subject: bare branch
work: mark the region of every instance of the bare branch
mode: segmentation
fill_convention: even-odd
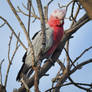
[[[34,80],[35,92],[40,92],[39,89],[39,75],[38,77],[39,72],[39,68],[37,66],[35,67],[34,68],[35,73],[34,76],[35,74]]]
[[[20,24],[20,25],[22,28],[26,36],[28,42],[28,46],[30,46],[32,57],[32,61],[34,62],[35,61],[34,56],[34,54],[32,44],[30,39],[28,35],[28,32],[27,32],[25,27],[23,23],[20,18],[16,12],[16,11],[12,4],[10,0],[7,0],[7,1],[11,8],[16,17]],[[10,27],[12,30],[11,26]],[[13,32],[14,32],[14,31],[13,30]]]
[[[27,48],[26,47],[22,42],[17,35],[14,30],[8,22],[8,21],[1,16],[0,15],[0,19],[2,19],[7,25],[10,29],[11,33],[12,31],[13,33],[16,38],[20,43],[25,50],[27,51]]]
[[[4,63],[4,58],[2,61],[1,59],[0,66],[0,85],[4,85],[2,83],[2,72],[1,72],[3,61]]]
[[[74,63],[82,57],[85,53],[91,49],[92,49],[92,46],[90,46],[90,47],[86,49],[77,57],[76,58],[73,62]]]
[[[70,74],[74,73],[75,71],[79,69],[83,66],[87,64],[92,63],[92,59],[88,59],[90,60],[87,60],[79,64],[74,68],[70,71]]]
[[[45,23],[43,11],[42,7],[41,0],[36,0],[39,12],[40,16],[41,25],[42,35],[42,41],[43,39],[42,44],[43,48],[42,46],[42,50],[43,52],[46,44],[46,36],[45,31],[46,27],[45,29]]]
[[[10,0],[7,0],[8,3],[11,9],[15,15],[20,24],[20,25],[24,32],[27,40],[28,41],[28,45],[29,43],[31,47],[31,42],[26,29],[22,21],[18,15],[15,9]]]
[[[4,85],[6,89],[8,77],[10,68],[15,55],[19,47],[18,42],[18,41],[17,39],[16,46],[16,47],[12,56],[10,60],[10,55],[9,57],[10,53],[10,47],[13,35],[13,34],[12,32],[10,39],[8,47],[8,60],[9,62],[6,75]]]
[[[71,20],[69,21],[73,21],[75,24],[76,21],[73,15],[74,12],[75,0],[72,5],[71,15],[69,19]]]
[[[60,66],[63,72],[65,69],[65,67],[61,60],[58,59],[57,62]]]
[[[69,62],[70,61],[73,66],[76,67],[70,57],[66,49],[64,48],[65,51],[67,55],[67,62]]]
[[[20,13],[21,13],[26,16],[29,16],[29,14],[27,14],[18,7],[16,8],[18,8],[17,12]],[[39,20],[41,19],[36,15],[36,14],[31,12],[32,15],[30,16],[35,18]]]
[[[88,88],[83,87],[74,82],[69,76],[69,80],[70,80],[72,84],[81,89],[86,91],[90,92],[90,89]]]
[[[82,83],[80,83],[76,82],[76,84],[83,86],[85,86],[92,87],[92,84]],[[70,83],[66,83],[61,86],[73,85],[72,84],[74,83],[68,82]]]
[[[75,21],[79,13],[80,9],[80,5],[79,4],[76,12],[73,18],[74,18]],[[71,25],[72,27],[75,22],[73,20]]]
[[[71,1],[66,5],[62,5],[61,7],[60,3],[58,3],[58,7],[61,8],[65,7],[66,9],[67,10],[70,4],[73,3],[73,0]]]
[[[28,35],[30,39],[30,23],[31,17],[30,19],[31,13],[31,0],[28,0],[28,4],[29,8],[28,7],[29,11],[28,22]]]
[[[44,13],[45,23],[47,23],[48,19],[48,11],[49,5],[55,0],[50,0],[46,6],[44,6]]]
[[[77,29],[78,29],[83,25],[89,21],[89,18],[87,14],[86,14],[80,19],[79,20],[79,21],[73,25],[70,29],[69,31],[69,29],[65,31],[66,34],[71,35],[77,31]],[[78,23],[79,23],[79,24],[78,25]]]
[[[4,26],[5,25],[5,21],[4,23],[0,25],[0,28]]]

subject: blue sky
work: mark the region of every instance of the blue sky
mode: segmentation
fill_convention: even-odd
[[[90,21],[82,27],[73,35],[75,37],[70,40],[70,57],[74,60],[82,51],[90,46],[92,46],[92,30],[91,32],[92,26],[92,21]],[[12,92],[13,88],[18,88],[20,87],[20,83],[16,82],[16,77],[18,72],[21,67],[22,63],[21,61],[22,59],[23,54],[24,56],[25,50],[21,47],[20,47],[15,57],[14,58],[10,71],[8,81],[7,88],[7,92]],[[0,16],[2,16],[9,21],[9,22],[17,34],[19,33],[17,32],[21,32],[20,37],[21,39],[27,47],[27,44],[25,36],[16,18],[10,9],[10,8],[6,0],[0,0]],[[3,83],[5,78],[8,62],[7,56],[8,54],[8,47],[9,37],[11,32],[7,26],[5,25],[4,27],[0,28],[0,44],[1,42],[0,49],[0,61],[4,58],[5,60],[3,64],[2,69]],[[92,81],[92,74],[91,70],[92,64],[91,64],[84,66],[82,70],[78,70],[77,72],[70,76],[76,81],[74,82],[84,82],[91,83]],[[40,88],[41,92],[43,92],[50,87],[51,87],[51,78],[53,78],[58,71],[59,67],[56,63],[55,66],[51,68],[48,72],[50,75],[49,77],[45,77],[41,78],[40,83]],[[36,31],[37,32],[40,28],[40,23],[37,19],[36,22],[32,24],[31,23],[31,28],[30,37],[32,37]],[[61,88],[61,89],[62,92],[68,92],[66,91],[73,92],[84,92],[83,90],[79,90],[79,89],[73,86],[70,86]],[[68,3],[69,0],[56,0],[49,8],[49,15],[50,15],[52,11],[56,9],[58,6],[57,2],[63,1],[61,2],[64,4]],[[79,63],[92,57],[92,50],[91,50],[88,52],[78,61]],[[12,1],[16,8],[17,10],[17,6],[20,6],[25,12],[25,8],[24,10],[21,3],[21,0],[14,0]],[[26,17],[21,14],[19,14],[26,27],[27,27],[27,17]],[[65,20],[64,29],[68,29],[70,24],[70,23],[67,19]],[[13,41],[11,47],[12,48],[11,53],[11,55],[15,46],[16,39],[14,36]],[[64,60],[65,56],[65,54],[64,51],[60,57],[61,60]],[[78,18],[80,18],[85,12],[86,11],[82,10],[81,11]],[[70,6],[66,16],[67,18],[70,13],[71,6]],[[45,6],[47,0],[44,0],[43,3]],[[34,0],[33,5],[37,5],[36,4],[35,0]],[[26,3],[26,0],[24,0],[23,3]],[[36,10],[36,12],[38,12],[37,8],[35,8]],[[2,23],[1,19],[0,21],[0,25]],[[44,86],[43,84],[44,82]]]

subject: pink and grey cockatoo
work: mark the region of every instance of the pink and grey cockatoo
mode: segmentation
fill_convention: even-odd
[[[58,46],[60,42],[61,41],[64,34],[63,26],[64,24],[64,19],[66,14],[66,10],[65,9],[59,10],[61,9],[58,9],[54,11],[51,15],[46,25],[46,31],[45,29],[46,37],[46,44],[43,54],[42,60],[46,58],[49,59],[47,58],[51,57]],[[22,67],[19,72],[17,77],[16,80],[20,80],[23,75],[26,75],[24,76],[29,77],[32,71],[33,71],[32,66],[32,57],[30,48],[28,48],[28,50],[24,56],[23,59],[23,63]],[[38,58],[37,58],[42,48],[42,31],[40,31],[36,33],[32,40],[33,50],[34,50],[35,62],[38,63],[39,63],[40,59],[39,61]]]

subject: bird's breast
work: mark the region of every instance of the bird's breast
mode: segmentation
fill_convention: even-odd
[[[62,38],[64,33],[63,28],[64,27],[60,28],[55,28],[53,38],[54,36],[54,41],[57,45],[61,40]]]

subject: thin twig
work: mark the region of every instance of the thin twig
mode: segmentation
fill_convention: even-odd
[[[82,83],[80,83],[76,82],[76,84],[83,86],[85,86],[92,87],[92,84]],[[74,84],[70,82],[68,83],[66,83],[61,86],[66,86]]]
[[[18,10],[16,11],[19,13],[21,13],[26,16],[29,16],[29,14],[27,14],[18,7],[20,6],[17,6]],[[35,18],[39,20],[41,19],[35,14],[31,12],[32,15],[30,16]]]
[[[90,47],[86,49],[77,57],[76,58],[73,62],[73,64],[81,58],[85,53],[91,49],[92,49],[92,46],[90,46]]]
[[[18,42],[18,41],[17,39],[16,46],[16,47],[12,55],[11,60],[10,58],[9,54],[10,56],[10,47],[13,35],[13,32],[10,37],[10,39],[8,47],[8,60],[9,62],[6,75],[4,84],[5,88],[7,86],[7,82],[10,69],[12,62],[17,51],[19,47]]]
[[[46,4],[48,5],[44,6],[44,13],[45,23],[47,23],[48,19],[48,11],[49,5],[55,0],[51,0]]]
[[[31,14],[31,0],[28,0],[28,5],[29,7],[28,6],[29,10],[28,23],[28,35],[30,39],[30,24],[31,16],[30,18]]]
[[[29,45],[30,43],[31,45],[30,37],[29,39],[28,33],[25,26],[20,18],[17,13],[15,9],[10,0],[7,0],[8,3],[10,7],[17,19],[20,24],[20,25],[24,32],[27,40]]]
[[[63,5],[61,6],[59,2],[58,4],[59,9],[60,8],[64,8],[65,6],[66,10],[67,10],[69,6],[73,1],[74,0],[70,1],[67,5]]]
[[[4,23],[0,25],[0,28],[4,26],[5,25],[5,21]]]
[[[70,57],[66,49],[64,48],[65,51],[67,55],[68,59],[67,61],[69,62],[70,61],[73,66],[76,67]]]
[[[78,7],[74,16],[74,19],[75,21],[79,13],[80,9],[80,5],[78,5]],[[75,22],[73,20],[71,26],[72,27]]]
[[[90,91],[90,89],[88,88],[83,87],[74,82],[69,76],[69,79],[73,85],[74,85],[79,88],[83,90],[91,92]]]
[[[72,5],[71,15],[69,19],[71,20],[69,21],[73,21],[75,24],[76,21],[74,17],[73,16],[74,11],[75,1],[74,1]]]
[[[0,85],[4,85],[2,83],[2,72],[1,72],[3,61],[4,63],[4,58],[2,61],[1,59],[0,66]]]
[[[10,29],[11,33],[12,31],[14,35],[19,42],[23,48],[27,51],[27,49],[25,45],[23,43],[19,38],[12,27],[8,22],[8,21],[1,16],[0,15],[0,19],[2,19],[7,25]]]
[[[28,43],[28,45],[31,51],[32,57],[32,61],[34,62],[35,61],[33,48],[32,43],[28,35],[28,33],[25,27],[25,26],[20,18],[17,13],[15,9],[10,0],[7,0],[8,3],[11,8],[11,9],[15,15],[20,24],[20,25],[24,32]],[[33,63],[33,65],[34,65],[34,64]]]

